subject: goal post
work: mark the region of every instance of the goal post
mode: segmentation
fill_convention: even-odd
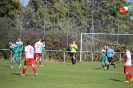
[[[120,51],[115,48],[117,48],[121,46],[128,45],[130,45],[130,47],[133,43],[133,34],[120,34],[104,33],[81,33],[80,40],[80,62],[83,61],[87,60],[85,59],[89,57],[90,59],[88,60],[94,61],[95,57],[94,59],[94,54],[97,55],[95,54],[100,54],[100,52],[104,45],[110,45],[111,47],[111,48],[115,49],[115,51],[122,53],[121,49]],[[96,57],[99,58],[101,57]],[[121,56],[120,54],[119,56]]]

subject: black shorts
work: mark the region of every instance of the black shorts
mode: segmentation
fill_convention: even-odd
[[[112,59],[112,57],[108,57],[108,62],[111,63]]]
[[[71,51],[70,56],[75,56],[76,54],[77,53],[72,53]]]

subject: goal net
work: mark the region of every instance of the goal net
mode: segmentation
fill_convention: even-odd
[[[120,59],[121,61],[121,56],[123,52],[124,54],[124,50],[123,46],[127,45],[131,47],[132,49],[133,44],[132,46],[133,42],[133,34],[116,34],[100,33],[81,33],[80,48],[80,61],[85,61],[83,62],[92,61],[101,61],[101,53],[100,53],[104,45],[109,45],[111,49],[112,48],[115,52],[116,53],[115,55],[119,61]]]

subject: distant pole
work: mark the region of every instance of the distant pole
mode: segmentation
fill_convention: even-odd
[[[19,36],[21,40],[22,37],[22,33],[23,21],[22,23],[23,19],[23,7],[21,5],[21,10],[22,12],[20,18],[20,35]],[[24,0],[22,2],[23,5],[24,1]]]
[[[80,63],[82,60],[82,34],[81,32],[80,41]]]
[[[22,16],[21,14],[20,21],[20,35],[19,36],[21,40],[22,34]]]
[[[120,27],[119,29],[120,23],[120,18],[118,16],[118,34],[119,34],[119,31]],[[119,35],[118,35],[117,36],[117,47],[118,49],[119,39]]]
[[[117,34],[119,34],[119,31],[120,27],[119,29],[120,23],[120,19],[118,15],[118,30]],[[118,47],[119,39],[119,35],[117,35],[117,49]],[[119,4],[120,2],[120,0],[119,0]]]
[[[67,36],[67,42],[66,47],[68,47],[68,39],[69,27],[70,24],[69,19],[69,15],[70,7],[69,9],[70,4],[69,6],[69,0],[67,0],[68,4],[68,23]]]
[[[91,33],[94,33],[94,1],[93,0],[91,1],[92,9],[92,18],[91,25],[92,23],[91,28]],[[94,46],[93,48],[94,43],[93,45],[94,42],[93,39],[94,38],[94,34],[92,34],[92,44],[90,45],[92,45],[91,49],[92,53],[94,49],[93,50]]]
[[[45,0],[45,4],[46,3],[44,14],[45,12],[44,17],[44,27],[43,34],[44,32],[43,37],[44,40],[46,29],[46,18],[47,6],[47,0]]]
[[[92,22],[91,20],[92,26],[91,28],[92,32],[91,30],[92,36],[91,48],[92,56],[92,63],[93,61],[94,55],[93,57],[94,53],[93,53],[95,48],[94,45],[95,47],[94,40],[94,33],[93,35],[94,31],[94,1],[93,0],[91,1],[92,9]]]

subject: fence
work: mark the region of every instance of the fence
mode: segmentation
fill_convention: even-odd
[[[44,60],[46,61],[59,62],[70,62],[71,61],[71,57],[69,55],[69,51],[59,50],[46,50],[45,52],[45,56]],[[93,52],[87,51],[89,52],[85,51],[81,52],[83,53],[82,60],[80,60],[80,51],[77,51],[76,57],[77,61],[84,62],[101,62],[101,58],[102,56],[100,52]],[[123,63],[123,55],[126,53],[122,52],[116,52],[113,60],[115,63]],[[0,49],[0,51],[9,51],[9,49]],[[10,60],[12,56],[12,53],[10,53]],[[22,60],[24,58],[22,55]]]

